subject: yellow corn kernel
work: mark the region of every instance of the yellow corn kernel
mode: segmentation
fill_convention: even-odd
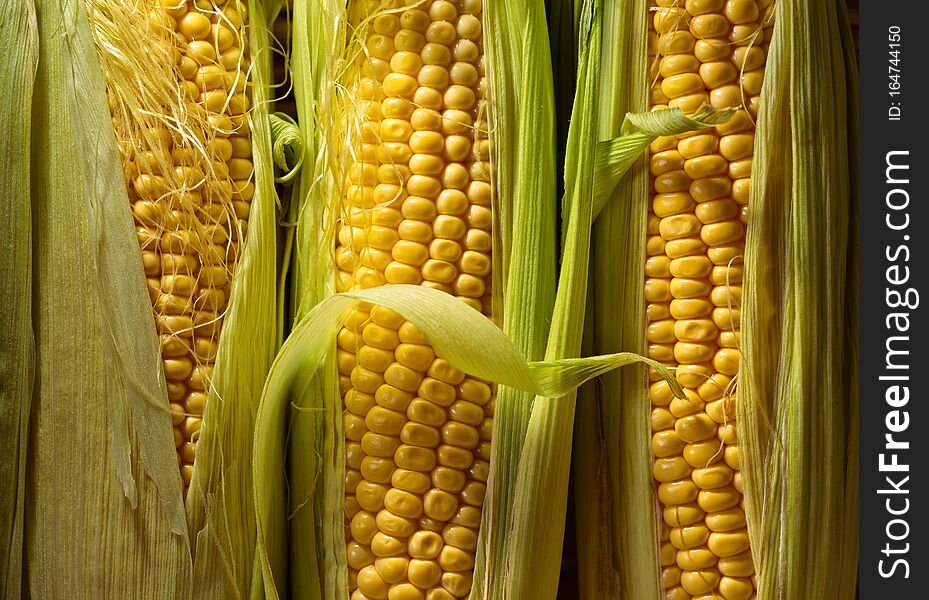
[[[744,529],[746,524],[744,511],[738,507],[734,507],[707,515],[706,522],[710,530],[716,532],[722,532],[731,531],[737,529]]]
[[[705,545],[710,535],[710,533],[706,526],[699,524],[689,526],[672,528],[670,532],[670,541],[676,548],[681,549],[696,548]]]
[[[410,583],[400,583],[391,587],[388,593],[388,600],[423,600],[425,597],[422,591]]]
[[[386,492],[383,499],[384,507],[394,514],[411,519],[417,519],[423,512],[422,500],[417,496],[409,492],[394,488]]]
[[[717,558],[709,549],[705,547],[692,548],[681,550],[676,553],[676,562],[678,566],[686,572],[691,571],[696,571],[713,566],[716,562]]]
[[[383,557],[396,556],[402,554],[405,550],[406,544],[402,539],[377,531],[371,539],[370,543],[372,552],[376,556]]]
[[[697,498],[698,490],[691,480],[681,480],[677,481],[661,483],[658,487],[658,494],[659,498],[664,504],[673,506],[690,503]]]
[[[715,555],[723,558],[737,555],[749,550],[749,541],[747,531],[743,529],[741,530],[722,532],[714,532],[709,537],[708,546]]]
[[[731,577],[749,577],[754,574],[754,567],[750,552],[747,551],[733,556],[720,558],[718,565],[719,570],[724,576]]]
[[[474,566],[474,554],[446,544],[442,549],[439,556],[438,561],[441,567],[447,572],[460,572],[472,570]]]
[[[358,571],[357,580],[358,589],[367,596],[376,600],[386,599],[389,588],[388,584],[379,574],[375,566],[370,565]]]
[[[698,505],[705,511],[709,513],[719,512],[736,506],[741,500],[741,494],[732,486],[725,487],[711,490],[703,490],[699,492],[697,500]]]
[[[655,433],[652,438],[652,451],[655,456],[660,457],[672,457],[680,454],[684,447],[684,443],[674,430],[666,430]]]
[[[374,562],[376,570],[383,580],[389,584],[394,584],[402,582],[406,578],[409,562],[407,558],[400,556],[396,557],[377,558]]]
[[[656,480],[663,483],[670,482],[681,479],[689,475],[691,469],[688,463],[680,456],[674,456],[667,458],[661,458],[656,460],[653,465],[653,474]]]
[[[717,569],[711,568],[692,571],[686,570],[681,574],[681,586],[689,593],[693,595],[709,593],[718,587],[720,580],[720,575]]]

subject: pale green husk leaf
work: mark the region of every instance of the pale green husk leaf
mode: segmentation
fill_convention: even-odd
[[[857,85],[845,6],[839,2],[808,3],[795,0],[781,0],[775,4],[775,29],[769,48],[755,143],[750,204],[751,214],[746,245],[742,337],[742,365],[737,396],[738,428],[747,520],[758,577],[759,599],[803,598],[854,599],[857,556],[857,277],[856,272],[857,202],[855,163]]]
[[[297,175],[305,157],[305,151],[302,133],[293,118],[284,113],[273,113],[269,115],[270,121],[271,135],[273,142],[273,158],[275,166],[283,173],[275,177],[275,182],[287,184]]]
[[[494,187],[493,316],[521,354],[531,360],[543,359],[555,297],[557,249],[556,225],[555,108],[545,6],[541,0],[524,0],[511,2],[489,2],[484,5],[484,47],[490,85],[490,135],[492,143],[492,183]],[[494,422],[494,442],[470,599],[495,598],[507,575],[503,558],[511,549],[508,534],[514,511],[521,509],[514,503],[515,481],[511,475],[517,471],[530,417],[533,394],[515,387],[498,386]]]
[[[282,416],[285,437],[270,436],[256,457],[256,466],[270,453],[276,457],[285,454],[286,475],[273,478],[256,498],[260,529],[259,546],[267,555],[262,565],[266,595],[317,600],[325,597],[323,589],[347,587],[345,553],[331,548],[344,548],[343,531],[324,531],[322,514],[332,517],[343,506],[334,496],[337,486],[319,473],[325,465],[327,475],[339,472],[343,458],[325,444],[325,424],[332,425],[335,416],[307,415],[303,407],[321,407],[324,387],[333,385],[332,368],[318,377],[309,376],[296,383],[289,414]],[[316,304],[333,292],[335,274],[332,259],[334,243],[331,233],[335,217],[330,211],[331,162],[328,132],[333,131],[338,114],[334,109],[333,83],[337,77],[337,65],[347,38],[344,0],[294,0],[292,16],[291,62],[298,123],[303,137],[304,161],[293,183],[292,198],[286,218],[284,274],[289,284],[286,323],[289,330]],[[339,394],[337,389],[329,387],[327,394]]]

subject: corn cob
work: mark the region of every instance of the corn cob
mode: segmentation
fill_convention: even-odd
[[[182,99],[182,114],[200,126],[192,139],[179,133],[187,123],[150,121],[137,127],[111,96],[114,126],[122,153],[132,208],[159,339],[181,475],[186,486],[190,484],[198,438],[224,316],[228,304],[232,274],[244,239],[251,200],[254,193],[252,152],[247,115],[250,99],[245,83],[248,66],[246,37],[241,34],[247,18],[245,3],[235,0],[216,5],[209,0],[161,0],[149,2],[148,17],[153,43],[166,43],[177,58],[174,85]]]
[[[361,136],[346,176],[336,255],[339,291],[390,284],[418,284],[451,293],[483,314],[490,314],[491,191],[482,36],[482,5],[480,0],[418,2],[366,4],[399,10],[373,13],[366,28],[358,94]],[[494,401],[491,386],[453,368],[436,354],[413,325],[385,308],[358,305],[339,333],[337,358],[344,409],[347,562],[352,599],[447,600],[469,596],[474,559],[489,466]]]
[[[717,108],[739,108],[731,120],[713,130],[657,139],[650,147],[651,185],[647,231],[645,298],[647,306],[649,356],[675,369],[688,399],[674,398],[666,382],[652,374],[649,387],[652,416],[653,473],[663,516],[660,555],[662,585],[669,600],[721,598],[743,600],[754,597],[754,568],[742,500],[742,485],[735,420],[735,388],[739,365],[739,312],[754,135],[767,49],[773,23],[767,12],[770,0],[657,0],[650,10],[651,109],[678,107],[690,114],[705,102]]]

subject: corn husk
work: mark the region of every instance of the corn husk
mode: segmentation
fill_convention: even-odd
[[[595,394],[601,416],[600,428],[587,430],[586,436],[605,440],[603,449],[578,458],[580,462],[597,461],[600,478],[606,480],[607,492],[600,507],[590,504],[577,506],[579,520],[592,519],[604,511],[609,512],[610,553],[602,553],[598,547],[579,546],[579,563],[596,566],[581,574],[581,585],[595,590],[606,597],[620,597],[658,600],[658,538],[650,462],[649,403],[645,393],[645,371],[628,369],[606,375],[590,393]],[[644,280],[647,182],[647,166],[641,161],[633,165],[628,176],[619,183],[594,224],[590,308],[592,315],[592,351],[607,352],[618,347],[645,352],[645,311],[640,285]],[[625,111],[647,111],[647,51],[645,38],[647,11],[645,2],[610,2],[605,5],[601,19],[603,31],[602,57],[599,67],[602,82],[598,105],[600,119],[597,135],[607,139],[620,134]],[[578,536],[590,534],[579,529]]]
[[[554,102],[548,35],[543,2],[488,3],[485,9],[485,49],[491,85],[491,122],[494,199],[493,287],[495,296],[494,315],[504,333],[529,360],[542,360],[555,300],[556,266],[557,261]],[[497,391],[490,475],[478,543],[471,600],[499,597],[509,575],[505,557],[514,550],[510,529],[522,507],[515,500],[516,482],[513,476],[518,469],[531,415],[533,395],[526,390],[502,384]]]
[[[20,597],[22,586],[26,463],[29,421],[34,381],[34,337],[32,325],[32,232],[30,198],[30,145],[32,96],[38,56],[37,28],[35,10],[32,1],[0,5],[0,49],[7,58],[0,69],[0,78],[8,84],[0,99],[0,130],[7,132],[0,141],[0,153],[9,161],[0,174],[0,194],[7,199],[5,217],[0,227],[0,292],[5,300],[5,308],[0,314],[0,455],[9,458],[0,464],[0,498],[5,499],[0,511],[0,535],[4,541],[0,551],[0,597],[12,600]]]
[[[302,133],[295,120],[285,113],[276,112],[269,115],[269,123],[272,142],[272,157],[276,168],[282,173],[274,177],[275,182],[288,185],[299,173],[305,156]]]
[[[769,52],[756,138],[746,255],[744,316],[742,332],[743,363],[737,398],[738,430],[745,487],[746,516],[758,575],[758,598],[854,598],[857,557],[857,280],[856,269],[857,195],[855,161],[857,94],[847,17],[841,3],[808,3],[782,0],[775,5],[775,29]]]
[[[335,394],[334,366],[325,375],[304,377],[295,386],[288,414],[281,416],[280,426],[285,428],[283,437],[267,436],[271,442],[258,450],[256,466],[273,456],[275,469],[258,468],[256,505],[263,585],[267,596],[318,599],[324,598],[324,591],[337,585],[332,580],[347,569],[343,552],[330,550],[331,567],[326,567],[324,548],[340,548],[324,530],[321,513],[334,519],[335,511],[341,511],[341,499],[329,507],[324,500],[332,499],[334,486],[321,491],[319,483],[326,479],[322,471],[337,468],[342,457],[324,445],[324,425],[332,423],[333,415],[306,412],[326,390]],[[285,237],[285,260],[283,267],[287,280],[288,304],[284,327],[289,331],[313,306],[333,292],[335,277],[332,255],[333,240],[326,225],[330,200],[327,195],[329,160],[326,132],[335,130],[331,84],[335,78],[335,58],[341,54],[340,44],[345,42],[345,3],[333,0],[297,0],[293,1],[291,58],[294,97],[303,144],[303,162],[292,187]],[[258,433],[269,428],[259,422]]]
[[[595,600],[606,600],[617,597],[619,588],[617,573],[609,567],[612,556],[612,550],[609,478],[606,472],[606,447],[603,437],[603,413],[597,400],[598,388],[604,383],[600,380],[584,384],[578,390],[578,404],[576,410],[571,470],[574,497],[569,509],[574,511],[575,557],[577,568],[577,587],[575,591],[580,597]],[[593,337],[592,333],[593,316],[592,311],[586,311],[583,351],[585,355],[592,353]],[[593,286],[595,282],[590,280],[588,285]],[[611,375],[605,373],[604,380]]]
[[[44,0],[36,4],[40,59],[32,105],[31,182],[34,269],[32,279],[37,378],[33,396],[26,490],[29,514],[26,524],[27,595],[38,598],[186,597],[191,586],[190,552],[158,346],[152,322],[140,317],[152,314],[118,152],[108,110],[103,80],[83,2],[76,0]]]
[[[573,591],[583,598],[598,599],[612,598],[618,588],[615,572],[601,568],[601,560],[606,561],[611,554],[610,521],[606,468],[605,446],[602,439],[602,412],[597,399],[597,388],[602,382],[596,381],[583,385],[578,391],[571,469],[573,497],[574,504],[568,508],[574,512],[575,554],[577,589]],[[560,170],[564,170],[563,146],[568,139],[571,110],[573,106],[578,60],[577,37],[583,3],[570,0],[555,0],[552,4],[550,21],[552,29],[555,71],[558,138]],[[593,353],[593,310],[586,310],[582,354],[589,355]],[[596,282],[591,274],[588,278],[588,290],[596,289]],[[619,372],[603,376],[605,378],[618,376]]]

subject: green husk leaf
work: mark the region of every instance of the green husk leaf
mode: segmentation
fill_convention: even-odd
[[[543,402],[533,401],[517,471],[505,473],[516,482],[511,498],[506,499],[515,508],[507,528],[506,544],[497,555],[504,562],[504,574],[486,594],[487,598],[534,599],[553,598],[557,588],[564,528],[575,398],[573,393]],[[562,263],[551,327],[544,357],[549,360],[574,357],[579,354],[584,321],[583,298],[586,293],[589,231],[593,218],[591,211],[593,186],[594,148],[581,140],[596,139],[589,135],[594,126],[593,111],[588,110],[586,99],[592,98],[599,83],[596,77],[589,77],[591,61],[599,55],[600,31],[590,27],[594,15],[599,13],[599,6],[584,6],[579,36],[578,84],[566,152],[565,188]],[[546,503],[536,502],[539,497],[546,497]]]
[[[490,134],[493,150],[492,161],[494,238],[493,245],[493,316],[522,355],[533,361],[543,359],[555,297],[557,249],[556,225],[555,106],[545,8],[541,0],[523,0],[511,2],[488,2],[484,8],[484,43],[490,81]],[[517,471],[534,395],[514,387],[498,386],[494,422],[494,447],[478,542],[471,599],[496,598],[507,575],[502,559],[510,549],[508,535],[512,512],[519,509],[514,503],[515,480],[511,475]]]
[[[271,135],[273,142],[273,158],[275,166],[282,171],[282,175],[275,176],[275,181],[279,183],[288,183],[296,177],[305,157],[305,150],[303,136],[294,119],[285,113],[273,113],[269,115],[270,121]]]
[[[658,362],[630,352],[622,352],[606,355],[600,355],[591,357],[556,359],[549,361],[529,362],[529,366],[539,383],[541,391],[538,395],[551,398],[563,395],[577,388],[584,383],[614,370],[619,367],[638,362],[645,364],[659,372],[667,381],[675,395],[680,398],[684,397],[684,391],[669,370]]]
[[[294,97],[297,105],[298,123],[303,135],[306,158],[294,187],[293,198],[287,220],[294,225],[288,233],[292,248],[291,261],[287,266],[291,280],[290,321],[295,324],[314,305],[333,290],[335,277],[330,248],[333,243],[328,222],[335,219],[328,211],[331,200],[328,195],[330,160],[327,133],[335,129],[334,121],[339,115],[335,113],[332,83],[336,77],[337,58],[341,56],[346,37],[345,3],[337,0],[293,0],[293,31],[291,57]]]
[[[430,288],[403,284],[339,293],[317,304],[295,328],[285,344],[273,370],[273,375],[287,380],[305,364],[312,370],[335,348],[335,339],[345,317],[357,301],[366,302],[388,308],[400,314],[415,325],[427,339],[437,353],[458,369],[477,377],[526,391],[544,398],[553,398],[561,396],[603,373],[634,362],[641,362],[659,370],[680,397],[684,393],[673,380],[673,375],[659,363],[632,353],[621,353],[595,357],[526,361],[516,347],[498,327],[480,313],[450,295]],[[324,343],[316,339],[326,335]]]
[[[252,60],[251,75],[253,107],[249,115],[255,183],[246,241],[235,271],[201,430],[192,480],[187,499],[187,513],[191,533],[196,539],[194,558],[195,587],[194,596],[198,598],[263,598],[263,588],[257,562],[255,509],[252,464],[253,459],[254,427],[263,385],[280,344],[277,315],[277,194],[274,187],[274,149],[272,141],[272,122],[269,112],[272,91],[270,25],[277,12],[265,12],[265,3],[251,2],[248,9],[249,23],[247,29]],[[272,2],[270,7],[280,9],[280,2]]]
[[[32,98],[38,58],[37,26],[34,4],[30,1],[2,4],[0,11],[0,50],[7,58],[0,67],[0,80],[8,83],[0,97],[0,131],[7,132],[0,140],[0,155],[7,157],[7,164],[0,174],[0,193],[6,200],[5,218],[0,226],[0,294],[4,298],[5,308],[0,313],[0,456],[7,457],[0,465],[0,534],[3,540],[0,550],[0,597],[10,600],[18,599],[22,591],[26,464],[29,423],[33,389],[35,349],[32,322],[32,231],[30,197],[30,147]]]
[[[33,300],[37,379],[33,397],[27,489],[30,513],[26,526],[27,586],[32,597],[103,598],[145,597],[175,598],[188,595],[191,583],[190,549],[185,526],[165,385],[140,254],[118,151],[108,111],[102,75],[83,2],[76,0],[43,0],[36,4],[40,57],[33,100],[31,195],[34,254]]]
[[[344,459],[326,446],[323,417],[306,412],[321,407],[329,369],[325,369],[320,377],[307,376],[295,384],[288,415],[281,415],[280,431],[284,431],[284,438],[268,433],[262,455],[285,455],[286,478],[277,477],[266,483],[262,497],[256,497],[259,511],[274,507],[270,512],[258,514],[261,519],[259,545],[266,554],[262,564],[266,594],[270,597],[289,596],[295,598],[317,600],[325,597],[326,589],[347,587],[347,568],[344,552],[325,552],[326,548],[343,548],[345,543],[323,539],[322,515],[342,508],[342,500],[327,504],[324,500],[333,497],[337,483],[329,482],[321,472],[334,473]],[[333,292],[335,278],[332,227],[336,217],[328,211],[333,197],[329,194],[331,159],[328,132],[336,130],[333,85],[347,38],[345,3],[335,0],[294,0],[291,59],[298,124],[302,132],[306,158],[295,181],[287,221],[292,225],[287,231],[285,272],[290,281],[288,325],[295,325],[313,306]],[[326,393],[339,394],[331,386]],[[342,536],[341,530],[332,535]]]
[[[627,369],[604,375],[596,389],[601,415],[599,431],[587,433],[604,439],[601,452],[606,456],[604,467],[608,490],[603,496],[600,508],[578,504],[578,522],[594,520],[603,511],[609,512],[610,554],[595,554],[597,548],[579,547],[579,561],[595,564],[598,581],[617,582],[625,597],[646,600],[658,600],[662,595],[659,576],[658,549],[659,516],[655,502],[651,467],[649,418],[651,409],[646,393],[645,370]],[[646,209],[649,182],[647,166],[641,158],[631,166],[628,176],[622,179],[599,215],[592,234],[592,286],[589,296],[592,315],[592,351],[596,353],[623,350],[645,352],[645,314],[641,285],[645,279]],[[599,71],[603,82],[598,97],[599,139],[610,139],[622,133],[628,112],[640,113],[648,109],[647,21],[650,17],[646,2],[608,2],[604,8],[602,58]],[[596,454],[580,461],[597,459]]]
[[[656,137],[673,135],[710,128],[726,122],[736,112],[733,108],[717,110],[704,103],[691,115],[686,115],[679,109],[673,108],[656,111],[647,111],[627,114],[622,127],[623,134],[631,134],[633,127]]]
[[[769,48],[756,135],[745,264],[742,339],[742,366],[737,397],[738,431],[745,489],[745,508],[756,568],[759,598],[853,598],[857,540],[857,407],[857,284],[856,269],[857,189],[853,183],[856,104],[854,67],[845,53],[850,51],[848,24],[837,4],[782,0],[775,4],[775,28]]]

